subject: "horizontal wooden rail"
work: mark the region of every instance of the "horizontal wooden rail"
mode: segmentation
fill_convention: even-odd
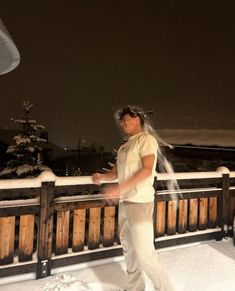
[[[38,177],[30,179],[10,179],[0,180],[0,191],[4,189],[8,190],[13,189],[40,188],[43,182],[55,182],[55,186],[66,186],[89,185],[93,185],[92,176],[76,176],[60,177],[56,176],[53,172],[49,171],[43,171]],[[199,172],[190,172],[174,173],[173,175],[168,173],[156,173],[157,180],[162,181],[174,179],[179,180],[209,179],[214,178],[222,178],[223,174],[230,173],[230,178],[235,177],[235,171],[229,172],[228,168],[222,167],[218,167],[217,171]],[[110,183],[109,181],[103,182]],[[113,182],[118,182],[117,180]]]

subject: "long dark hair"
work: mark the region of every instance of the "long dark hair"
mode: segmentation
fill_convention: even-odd
[[[145,111],[142,107],[134,105],[128,105],[114,112],[114,118],[118,124],[120,129],[120,122],[126,114],[130,115],[132,117],[140,117],[140,122],[144,132],[151,134],[156,140],[158,144],[157,159],[157,164],[160,172],[165,172],[170,174],[170,178],[167,182],[167,187],[169,191],[170,189],[171,195],[172,200],[178,200],[176,192],[180,195],[180,189],[177,181],[175,177],[173,168],[171,163],[167,159],[163,153],[162,146],[166,146],[171,149],[175,148],[170,144],[166,143],[162,138],[160,138],[153,126],[149,116],[154,112],[152,111]]]

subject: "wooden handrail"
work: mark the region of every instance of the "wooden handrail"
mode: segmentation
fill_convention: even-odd
[[[53,172],[47,171],[43,171],[39,176],[35,178],[25,179],[10,179],[0,180],[0,189],[10,189],[33,188],[37,188],[41,187],[42,182],[54,182],[56,187],[57,186],[90,185],[94,184],[91,176],[72,176],[60,177],[56,176]],[[166,173],[156,173],[155,177],[156,176],[158,181],[164,181],[169,180],[173,178],[177,180],[196,179],[221,178],[224,173],[229,173],[231,178],[235,178],[235,171],[230,172],[227,168],[223,167],[219,167],[216,171],[200,172],[180,172],[172,174]],[[102,181],[105,183],[112,183],[119,182],[116,180],[111,182],[107,181]]]

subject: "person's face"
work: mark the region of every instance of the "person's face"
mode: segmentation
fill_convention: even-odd
[[[125,115],[124,115],[120,123],[123,131],[124,131],[124,133],[128,135],[132,135],[135,134],[141,130],[140,119],[137,115],[137,117],[133,117],[128,114],[127,114]]]

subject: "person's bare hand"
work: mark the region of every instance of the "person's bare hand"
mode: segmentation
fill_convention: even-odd
[[[99,173],[96,173],[92,175],[92,180],[94,184],[100,185],[101,183],[102,177],[103,175]]]

